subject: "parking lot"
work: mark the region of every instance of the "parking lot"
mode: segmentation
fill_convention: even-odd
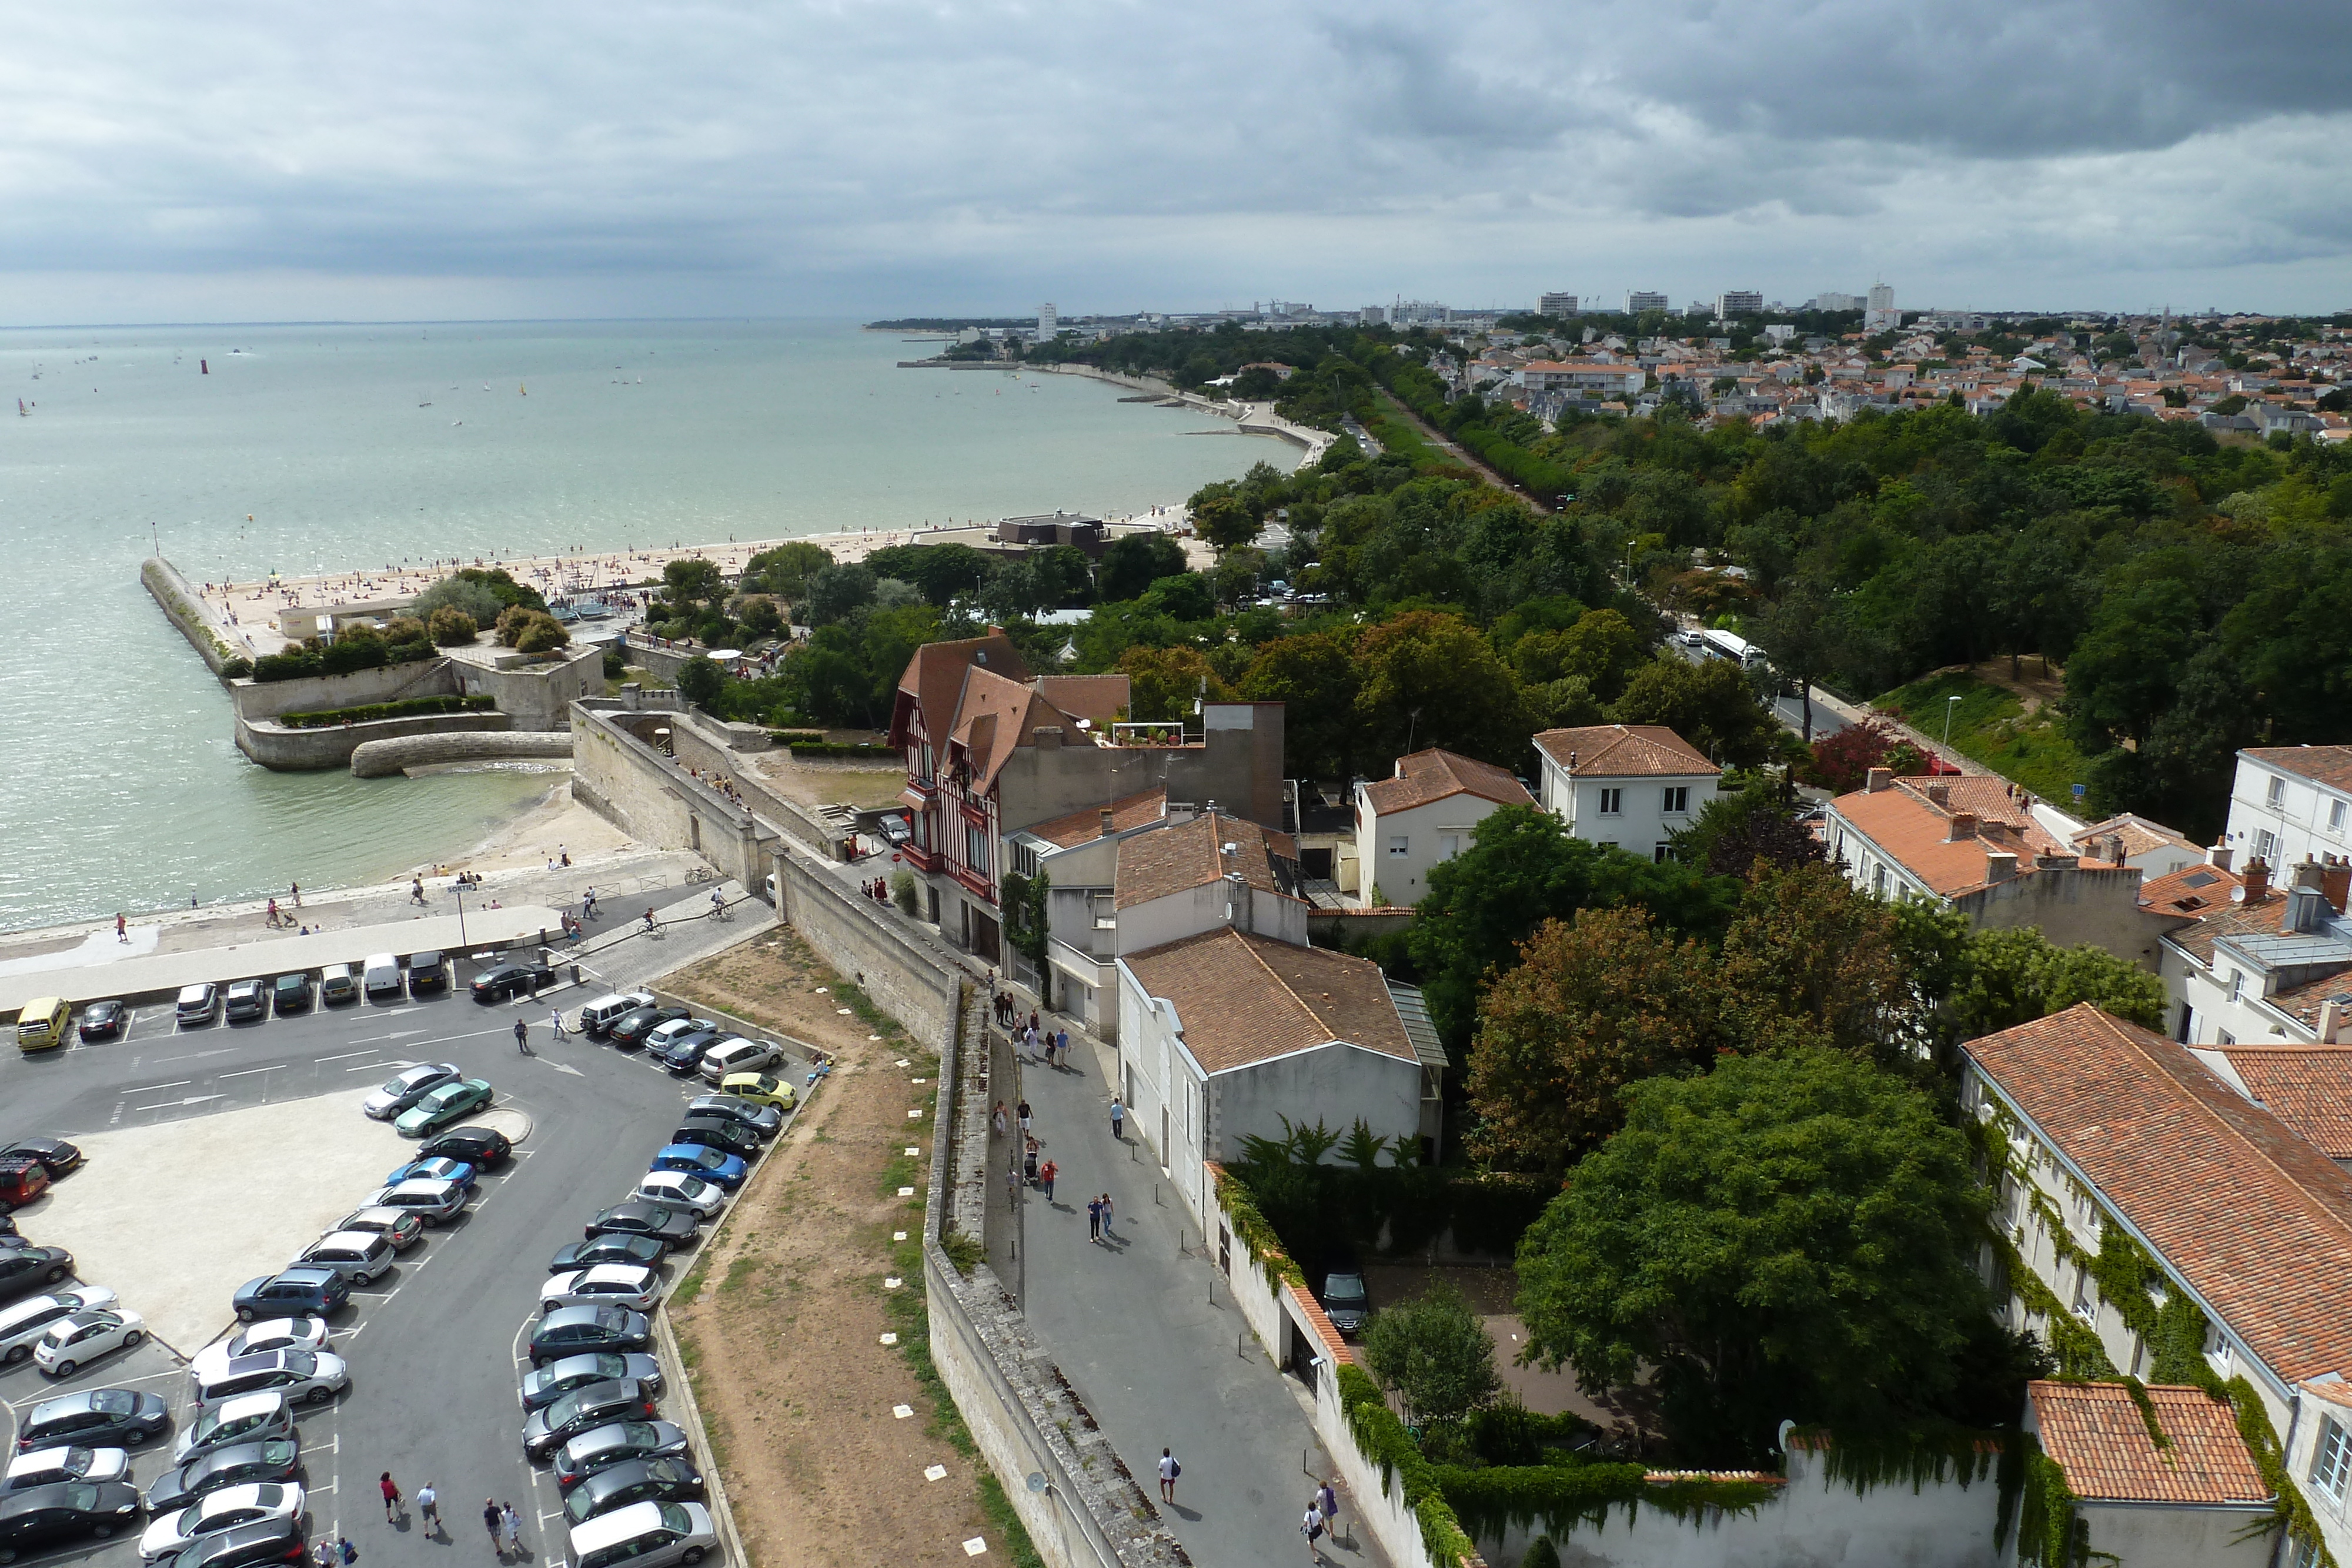
[[[703,1081],[673,1078],[644,1055],[581,1038],[551,1039],[547,1014],[560,1001],[569,1020],[602,987],[570,988],[545,998],[478,1006],[461,965],[446,995],[355,1005],[246,1024],[176,1029],[168,1005],[142,1008],[124,1038],[7,1062],[5,1135],[57,1134],[83,1143],[90,1159],[16,1217],[28,1239],[74,1249],[83,1281],[112,1289],[159,1336],[54,1382],[26,1362],[0,1372],[7,1437],[31,1406],[71,1389],[121,1386],[162,1394],[174,1404],[175,1433],[132,1451],[132,1479],[142,1491],[171,1469],[171,1447],[190,1416],[184,1359],[234,1327],[229,1296],[242,1281],[283,1269],[322,1226],[367,1199],[407,1145],[357,1109],[363,1093],[412,1062],[448,1061],[496,1088],[492,1108],[465,1120],[496,1126],[516,1141],[514,1157],[482,1178],[466,1211],[404,1253],[329,1321],[352,1381],[346,1395],[299,1415],[312,1538],[351,1537],[365,1563],[400,1534],[399,1563],[436,1549],[478,1553],[483,1498],[512,1503],[524,1521],[525,1558],[553,1563],[565,1553],[559,1493],[547,1469],[528,1464],[520,1448],[522,1349],[551,1256],[598,1210],[625,1199]],[[387,1469],[408,1495],[434,1482],[447,1529],[425,1540],[412,1509],[397,1527],[384,1524],[374,1479]],[[133,1534],[26,1556],[26,1562],[137,1564]],[[690,1252],[666,1261],[668,1286],[692,1267]],[[675,1387],[663,1394],[661,1416],[684,1424]],[[530,1023],[531,1055],[517,1051],[516,1019]],[[803,1084],[809,1064],[797,1057],[778,1071]]]

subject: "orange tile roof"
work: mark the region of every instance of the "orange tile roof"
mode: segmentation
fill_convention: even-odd
[[[1120,841],[1115,874],[1114,907],[1120,909],[1220,881],[1229,872],[1238,872],[1251,887],[1268,893],[1286,893],[1272,864],[1274,858],[1297,859],[1286,834],[1272,833],[1253,821],[1210,811],[1187,822]],[[1236,854],[1225,856],[1222,847],[1229,843],[1238,846]]]
[[[2195,923],[2168,934],[2167,938],[2204,966],[2211,963],[2215,940],[2227,936],[2275,933],[2282,928],[2287,899],[2273,883],[2262,899],[2252,904],[2232,901],[2242,894],[2242,878],[2235,878],[2235,895],[2221,883],[2208,884],[2198,891],[2214,895],[2210,908],[2194,911]],[[2158,910],[2161,914],[2190,912]],[[2174,880],[2168,877],[2158,881],[2168,883]]]
[[[1051,674],[1038,677],[1034,684],[1042,695],[1055,707],[1074,716],[1089,720],[1096,730],[1107,730],[1131,706],[1131,678],[1123,674],[1082,675]]]
[[[1503,768],[1439,749],[1430,749],[1397,759],[1397,776],[1365,785],[1365,794],[1376,813],[1397,813],[1465,793],[1503,805],[1532,804],[1532,797],[1515,777]]]
[[[1371,961],[1320,948],[1304,947],[1222,926],[1127,956],[1123,961],[1150,993],[1174,1004],[1187,1048],[1206,1072],[1217,1073],[1340,1040],[1410,1063],[1418,1060],[1380,969]]]
[[[935,747],[941,746],[953,727],[966,672],[977,666],[1022,683],[1030,678],[1017,648],[1000,632],[993,632],[980,638],[927,643],[915,650],[898,684],[898,691],[911,698],[921,711],[927,733]],[[904,744],[904,737],[894,736],[893,744]]]
[[[2352,1160],[2352,1046],[2238,1045],[2204,1047],[2221,1055],[2259,1103],[2333,1161]],[[2339,976],[2328,983],[2342,990],[2347,981]]]
[[[2341,790],[2352,791],[2352,745],[2331,745],[2280,747],[2246,748],[2239,754],[2282,771],[2291,773]]]
[[[2352,1177],[2271,1113],[2247,1102],[2178,1043],[2084,1004],[1966,1044],[1970,1061],[2056,1145],[2255,1355],[2286,1382],[2352,1367]]]
[[[2230,1407],[2193,1387],[2154,1385],[2145,1390],[2152,1412],[2170,1447],[2158,1450],[2129,1388],[2119,1383],[2083,1383],[2033,1380],[2027,1389],[2042,1451],[2062,1468],[2069,1489],[2084,1501],[2116,1501],[2202,1505],[2264,1505],[2273,1495],[2240,1436]]]
[[[2121,839],[2126,859],[2169,845],[2202,853],[2202,848],[2192,843],[2178,831],[2131,813],[2123,813],[2092,825],[2070,836],[2069,843],[2084,855],[2105,858],[2104,840],[2112,835]]]
[[[976,794],[985,794],[1016,747],[1030,744],[1034,729],[1045,725],[1074,728],[1074,721],[1046,702],[1028,685],[975,665],[967,671],[950,739],[962,746],[971,773],[970,788]]]
[[[1955,791],[1950,807],[1940,807],[1925,792],[1897,786],[1875,791],[1861,790],[1836,798],[1831,808],[1840,819],[1944,897],[1953,896],[1987,885],[1989,850],[2018,855],[2018,875],[2032,874],[2034,854],[2065,852],[2054,838],[2024,814],[1991,818],[1990,832],[1980,814],[1976,837],[1952,839],[1953,817],[1975,804],[2000,805],[2001,781],[1962,779],[1935,779],[1935,784],[1991,784],[1993,789]]]
[[[2185,867],[2163,876],[2143,882],[2137,896],[2140,906],[2161,914],[2202,916],[2230,905],[2243,885],[2238,873],[2211,864],[2202,863]]]
[[[1645,725],[1608,725],[1548,730],[1532,737],[1537,746],[1579,778],[1718,776],[1721,770],[1667,727]]]
[[[1099,807],[1087,808],[1020,830],[1066,849],[1101,836],[1100,817],[1105,809],[1112,812],[1112,832],[1122,832],[1160,819],[1166,815],[1167,796],[1164,787],[1116,799]]]

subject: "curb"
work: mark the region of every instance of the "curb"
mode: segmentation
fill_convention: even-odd
[[[686,1416],[706,1459],[704,1473],[710,1512],[722,1547],[738,1568],[749,1568],[750,1562],[736,1526],[719,1468],[711,1454],[707,1427],[677,1346],[666,1299],[653,1317],[656,1355],[673,1386],[678,1390]]]

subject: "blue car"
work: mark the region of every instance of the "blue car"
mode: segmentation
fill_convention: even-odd
[[[471,1190],[477,1186],[477,1172],[474,1165],[449,1157],[435,1157],[420,1160],[396,1168],[384,1178],[383,1186],[390,1187],[410,1179],[442,1180],[455,1182]]]
[[[250,1280],[236,1291],[232,1303],[237,1319],[247,1323],[265,1319],[309,1316],[326,1317],[341,1308],[349,1298],[351,1285],[335,1268],[302,1265],[290,1268],[278,1274]]]
[[[676,1144],[663,1147],[651,1161],[650,1170],[678,1172],[707,1180],[730,1192],[740,1187],[748,1175],[748,1165],[741,1157],[700,1145]]]

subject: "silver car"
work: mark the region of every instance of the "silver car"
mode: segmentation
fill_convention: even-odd
[[[380,1190],[367,1200],[367,1207],[394,1208],[415,1214],[425,1225],[437,1226],[456,1218],[464,1208],[469,1191],[461,1182],[426,1178],[414,1178]]]
[[[328,1402],[349,1385],[348,1369],[342,1358],[331,1353],[289,1349],[229,1357],[207,1365],[201,1357],[189,1366],[194,1403],[199,1410],[228,1409],[246,1396],[276,1395],[286,1404]]]
[[[16,1302],[0,1311],[0,1361],[12,1365],[32,1356],[36,1345],[51,1324],[73,1313],[114,1307],[118,1298],[110,1288],[76,1284]]]
[[[403,1251],[422,1239],[422,1221],[414,1214],[402,1209],[377,1207],[364,1207],[346,1216],[333,1227],[333,1230],[342,1232],[362,1232],[381,1235],[397,1251]]]
[[[395,1249],[385,1236],[361,1231],[337,1231],[327,1235],[305,1249],[295,1264],[332,1268],[351,1285],[364,1286],[393,1267]]]
[[[616,1306],[637,1312],[650,1312],[660,1297],[662,1280],[656,1269],[628,1264],[604,1264],[555,1275],[545,1282],[539,1296],[543,1314],[566,1306]]]
[[[456,1064],[444,1062],[410,1067],[383,1085],[362,1103],[363,1113],[372,1119],[391,1120],[417,1102],[430,1091],[445,1083],[458,1081],[464,1075]]]

